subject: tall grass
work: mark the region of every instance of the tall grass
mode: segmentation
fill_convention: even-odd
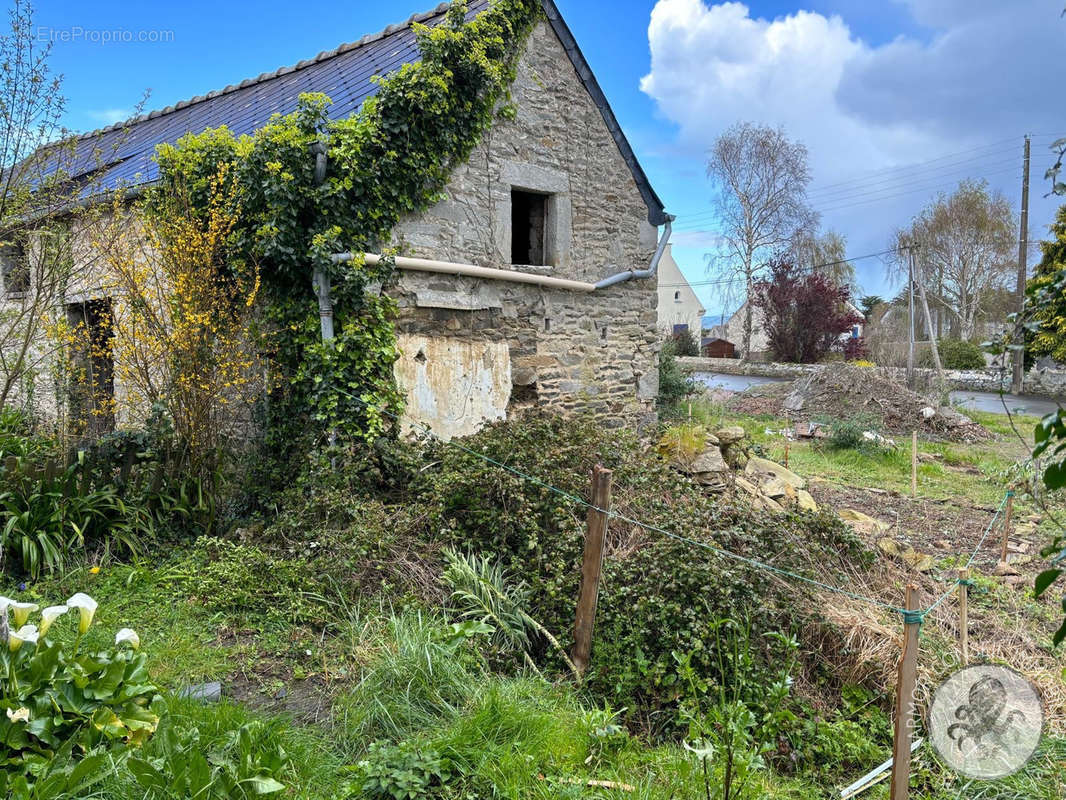
[[[383,739],[398,741],[421,729],[432,727],[455,718],[476,689],[482,670],[477,658],[462,642],[450,641],[446,629],[435,619],[419,612],[408,612],[392,617],[384,628],[362,628],[371,639],[361,643],[363,651],[375,654],[354,689],[334,704],[334,726],[343,743],[342,750],[353,755],[359,755],[370,742]]]

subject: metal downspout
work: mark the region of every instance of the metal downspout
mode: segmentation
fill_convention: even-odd
[[[606,288],[635,278],[640,279],[650,278],[656,275],[660,261],[670,237],[672,229],[671,223],[677,217],[667,214],[662,235],[660,237],[656,251],[648,268],[643,270],[629,270],[617,273],[601,280],[594,285],[597,290]]]

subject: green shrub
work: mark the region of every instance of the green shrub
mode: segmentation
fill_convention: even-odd
[[[114,647],[97,651],[83,652],[78,648],[94,617],[96,605],[87,595],[76,594],[63,605],[44,609],[37,625],[27,624],[30,614],[37,610],[37,605],[0,600],[4,607],[0,630],[7,633],[7,614],[10,606],[14,625],[0,649],[0,704],[5,712],[0,717],[0,772],[26,776],[27,780],[47,769],[53,758],[66,745],[73,742],[79,755],[100,748],[107,750],[141,746],[158,726],[157,690],[148,676],[146,655],[140,651],[136,634],[126,629],[117,633]],[[49,636],[66,628],[75,628],[62,637]],[[62,619],[68,613],[79,620],[75,625]]]
[[[24,412],[18,409],[8,407],[0,409],[0,459],[5,459],[11,456],[26,459],[38,460],[55,456],[58,452],[55,441],[34,431],[32,419]]]
[[[72,552],[79,552],[87,547],[97,546],[135,552],[139,538],[153,531],[151,521],[139,506],[126,504],[112,485],[88,490],[84,485],[81,464],[77,462],[62,468],[49,461],[42,467],[26,459],[16,457],[5,462],[0,473],[0,542],[5,558],[18,564],[22,571],[36,579],[41,573],[61,570]]]
[[[439,792],[452,777],[450,762],[435,750],[426,747],[414,740],[399,745],[371,744],[366,758],[358,763],[354,769],[356,777],[347,790],[352,794],[373,800],[414,800],[421,798],[440,796]]]
[[[659,357],[659,383],[658,404],[661,409],[668,409],[696,391],[696,385],[692,380],[685,377],[676,361],[678,350],[677,342],[671,338],[666,340],[662,346]]]
[[[942,366],[946,369],[964,370],[985,369],[986,363],[982,349],[978,344],[969,341],[956,339],[940,339],[938,343],[938,351]],[[924,348],[918,359],[919,366],[925,368],[934,368],[931,348]]]
[[[218,612],[243,615],[255,614],[277,620],[320,620],[315,592],[321,587],[308,563],[299,558],[266,551],[255,545],[239,543],[215,537],[200,537],[195,543],[191,556],[192,568],[184,579],[184,590],[208,608]]]
[[[673,652],[692,653],[696,669],[714,677],[713,624],[717,618],[742,613],[760,630],[774,630],[789,617],[802,587],[781,588],[751,567],[697,546],[612,518],[607,539],[612,545],[604,561],[592,662],[584,685],[617,707],[627,707],[632,720],[673,705],[682,691]],[[706,494],[651,453],[645,453],[634,434],[608,431],[589,421],[568,421],[547,415],[492,425],[464,445],[500,462],[514,465],[571,495],[586,496],[589,471],[596,462],[613,470],[613,509],[623,515],[682,534],[700,542],[756,558],[773,557],[777,565],[802,571],[819,562],[825,570],[863,557],[858,540],[831,515],[757,516]],[[417,492],[427,511],[423,535],[453,546],[496,554],[510,572],[529,583],[529,613],[560,638],[572,629],[583,548],[586,510],[563,496],[451,447],[438,446],[427,457],[437,467],[422,474]],[[565,667],[542,642],[537,658],[560,669]],[[805,544],[794,552],[781,542],[792,537]],[[665,714],[654,718],[666,725]]]
[[[876,702],[877,696],[858,687],[845,686],[843,691],[841,707],[829,713],[818,713],[810,709],[798,719],[789,734],[792,751],[791,760],[797,770],[832,776],[842,782],[850,782],[852,774],[860,773],[881,760],[885,751],[891,749],[892,725],[889,716]],[[780,769],[787,769],[790,765],[782,762],[774,764]]]
[[[888,441],[880,432],[881,425],[874,416],[861,414],[843,419],[829,419],[822,422],[829,428],[829,437],[825,442],[828,447],[835,450],[851,450],[869,452],[878,452],[892,449]]]
[[[673,334],[672,338],[676,345],[676,355],[687,357],[696,357],[700,356],[700,344],[696,336],[687,327]]]

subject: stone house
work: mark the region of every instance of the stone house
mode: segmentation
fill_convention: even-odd
[[[454,168],[444,199],[424,213],[406,218],[393,232],[399,246],[396,326],[402,355],[394,372],[408,398],[406,423],[424,423],[443,436],[465,435],[521,406],[539,405],[565,412],[592,412],[609,425],[644,425],[654,420],[658,380],[657,288],[654,274],[669,236],[670,218],[650,185],[591,70],[552,0],[542,0],[542,13],[521,54],[512,91],[513,117],[498,116],[466,162]],[[254,132],[274,114],[294,111],[300,93],[321,92],[332,98],[331,118],[351,116],[377,88],[371,79],[419,58],[412,22],[437,25],[447,9],[447,4],[312,58],[81,137],[79,148],[115,154],[94,174],[109,186],[135,189],[156,179],[155,148],[189,133],[226,124],[236,135]],[[120,299],[94,296],[91,290],[65,302],[105,306]],[[488,0],[470,3],[470,15],[486,9]],[[114,393],[124,392],[111,371]],[[120,415],[115,424],[135,422]]]
[[[672,256],[672,245],[667,245],[659,265],[658,274],[658,328],[663,335],[670,335],[682,328],[689,330],[698,342],[702,333],[702,320],[705,313],[704,307]]]

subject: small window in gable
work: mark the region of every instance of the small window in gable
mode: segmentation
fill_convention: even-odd
[[[680,303],[681,301],[681,295],[680,291],[675,291],[674,296],[674,301]]]
[[[21,297],[30,291],[30,273],[25,244],[25,239],[21,236],[15,236],[0,245],[0,272],[2,276],[4,290],[8,297]]]
[[[543,266],[547,264],[546,255],[546,237],[549,195],[513,189],[511,193],[511,239],[511,264],[532,266]]]

